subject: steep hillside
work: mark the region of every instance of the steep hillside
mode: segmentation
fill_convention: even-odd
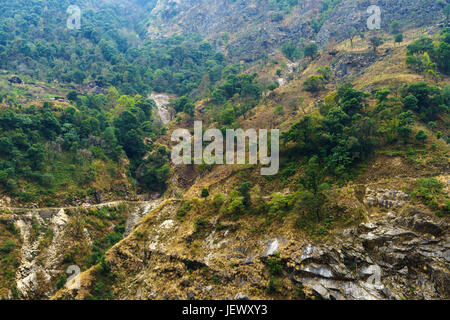
[[[225,51],[228,57],[234,62],[244,61],[251,62],[259,59],[266,54],[270,54],[284,44],[292,42],[296,45],[304,45],[308,41],[315,40],[322,45],[326,45],[332,37],[339,42],[349,37],[353,33],[364,32],[367,28],[367,20],[373,14],[366,11],[373,3],[382,9],[382,29],[387,30],[393,21],[401,21],[402,27],[406,28],[428,26],[437,23],[443,18],[442,10],[445,6],[445,2],[420,0],[410,1],[376,1],[330,0],[319,1],[301,0],[279,0],[275,1],[257,0],[239,0],[235,1],[219,0],[215,1],[199,0],[178,1],[174,0],[159,0],[152,12],[152,17],[149,23],[148,34],[152,39],[176,32],[191,32],[198,33],[213,41],[217,49]]]
[[[0,92],[0,298],[15,299],[449,299],[449,216],[450,37],[448,1],[240,0],[78,1],[85,18],[81,30],[65,30],[66,1],[11,1],[0,8]],[[280,129],[280,169],[274,176],[261,176],[261,165],[176,165],[171,161],[172,133],[181,127],[193,132],[194,121],[202,120],[205,129]],[[381,30],[367,30],[368,7],[374,3],[382,9]],[[79,288],[67,272],[79,272]]]
[[[99,295],[94,286],[108,275],[107,286],[115,298],[151,299],[441,299],[449,296],[448,249],[448,211],[449,177],[448,146],[441,140],[433,138],[429,141],[425,144],[386,144],[356,169],[355,175],[342,185],[336,184],[325,193],[325,204],[321,211],[324,217],[318,222],[307,198],[306,184],[298,189],[297,181],[302,181],[302,173],[293,173],[283,165],[281,175],[268,179],[259,176],[257,169],[250,166],[215,166],[207,168],[175,168],[167,194],[178,199],[168,199],[139,223],[130,235],[106,253],[107,268],[98,266],[82,274],[81,290],[61,290],[54,299],[90,299]],[[365,40],[359,39],[352,48],[347,41],[336,46],[337,55],[330,56],[326,53],[317,58],[303,71],[294,75],[285,85],[273,91],[247,115],[237,119],[243,128],[268,126],[287,128],[310,112],[323,108],[317,101],[327,101],[335,86],[345,79],[351,79],[358,88],[375,92],[387,86],[394,92],[407,82],[423,81],[424,77],[407,69],[405,65],[406,47],[416,39],[413,31],[405,44],[398,45],[388,41],[375,54],[367,53],[370,49]],[[332,65],[333,78],[321,92],[311,94],[304,90],[304,83],[320,66]],[[242,181],[250,182],[250,206],[243,208],[238,203],[246,196],[242,188]],[[200,111],[196,116],[210,121],[201,101],[197,106]],[[273,109],[284,104],[284,111],[273,116]],[[169,124],[169,131],[187,123]],[[419,121],[413,130],[427,129]],[[448,126],[448,113],[439,125]],[[309,166],[303,164],[296,170],[307,171]],[[210,195],[205,198],[201,196],[205,187]],[[290,106],[288,101],[298,101],[302,103]],[[441,203],[434,207],[427,199]],[[372,107],[377,103],[373,100],[368,103]],[[159,143],[168,143],[163,136]],[[444,76],[442,84],[449,82]]]

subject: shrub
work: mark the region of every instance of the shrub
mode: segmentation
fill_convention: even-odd
[[[204,230],[205,230],[208,225],[208,221],[205,219],[196,219],[194,223],[194,228],[195,232],[200,232]]]
[[[426,205],[430,206],[433,210],[437,210],[436,200],[439,199],[444,186],[435,178],[421,178],[416,184],[415,188],[411,193],[412,197],[419,200]]]
[[[372,47],[375,53],[376,53],[378,47],[382,44],[383,44],[383,39],[378,37],[371,37],[369,40]]]
[[[214,207],[218,208],[222,206],[225,200],[225,198],[223,194],[219,193],[215,195],[213,199],[213,203]]]
[[[289,208],[289,204],[288,201],[284,195],[280,193],[275,193],[269,203],[269,213],[281,215],[282,214]]]
[[[395,35],[395,41],[396,43],[400,43],[403,42],[404,37],[403,34],[400,33],[400,34]]]
[[[279,292],[280,282],[281,281],[277,279],[273,276],[270,276],[269,282],[267,286],[266,290],[269,294],[273,294]]]
[[[18,185],[16,181],[12,179],[8,179],[6,183],[6,187],[9,192],[14,192],[18,187]]]
[[[266,262],[266,266],[268,267],[269,271],[272,276],[281,274],[282,270],[282,264],[278,254],[277,254],[273,257],[269,257]]]
[[[242,199],[238,198],[239,199],[234,199],[229,205],[227,209],[230,214],[234,214],[236,215],[244,212],[245,208],[244,204]]]
[[[279,83],[278,82],[274,82],[269,84],[266,86],[266,89],[272,91],[278,88],[279,87]]]
[[[323,76],[319,75],[321,76],[314,75],[305,80],[303,84],[304,84],[305,90],[313,93],[322,90],[324,87],[324,80]]]
[[[190,203],[186,203],[178,210],[177,214],[178,218],[182,218],[182,217],[186,216],[186,214],[190,211],[191,207],[191,205]]]
[[[67,278],[65,274],[63,274],[63,276],[62,274],[56,284],[56,288],[59,290],[63,288],[67,281]]]
[[[74,262],[74,258],[72,254],[70,252],[68,253],[64,256],[63,263],[72,263]]]
[[[282,51],[286,58],[287,58],[292,61],[301,58],[301,49],[298,47],[293,43],[289,42],[290,43],[285,43],[282,47]]]
[[[390,26],[390,32],[393,34],[399,34],[400,30],[400,26],[398,21],[393,21]]]
[[[306,46],[305,45],[304,52],[304,56],[307,57],[314,58],[318,53],[318,45],[315,43],[311,43]]]
[[[41,184],[46,187],[50,187],[54,184],[55,178],[49,173],[47,173],[41,176]]]
[[[5,253],[9,253],[15,248],[16,244],[13,240],[6,240],[3,244],[0,250]]]
[[[203,198],[207,198],[209,196],[209,192],[207,188],[203,188],[201,193],[201,197]]]
[[[252,183],[247,181],[245,181],[240,185],[238,189],[240,194],[243,198],[242,202],[245,207],[249,207],[251,203],[250,192],[251,186],[252,188]]]
[[[280,12],[276,12],[271,15],[271,21],[274,22],[278,22],[283,20],[284,18],[284,17]]]
[[[426,133],[422,130],[421,130],[417,133],[416,138],[419,141],[423,141],[427,140],[428,137]]]

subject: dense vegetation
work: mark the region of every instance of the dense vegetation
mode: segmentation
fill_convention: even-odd
[[[144,189],[157,191],[162,189],[169,170],[164,157],[152,156],[143,161],[144,153],[153,151],[153,145],[144,143],[144,137],[153,140],[159,131],[152,122],[152,114],[153,102],[139,97],[119,96],[116,90],[111,89],[108,95],[89,95],[78,97],[74,92],[71,96],[76,107],[58,108],[47,102],[40,106],[18,106],[6,109],[0,112],[0,183],[11,194],[17,196],[24,201],[34,201],[47,199],[50,203],[56,192],[65,186],[69,202],[74,197],[96,192],[89,187],[96,179],[97,174],[108,176],[112,181],[120,179],[121,174],[128,173],[129,177],[138,179]],[[130,159],[130,165],[121,165],[124,159]],[[139,177],[135,176],[138,168],[143,172]],[[157,152],[165,154],[164,149]]]
[[[409,68],[421,73],[429,75],[435,79],[439,79],[438,71],[448,75],[450,72],[450,28],[448,27],[442,30],[440,34],[440,38],[438,42],[434,44],[433,39],[425,37],[415,41],[407,47],[408,49],[406,62]]]
[[[82,11],[82,22],[80,30],[67,30],[66,23],[68,6],[77,3],[50,0],[42,1],[28,1],[14,0],[2,4],[0,15],[0,68],[16,71],[34,78],[51,82],[55,80],[68,83],[85,84],[91,80],[101,87],[115,86],[122,94],[133,95],[137,93],[145,94],[155,90],[183,95],[190,92],[198,86],[204,75],[208,74],[211,82],[219,81],[224,62],[224,56],[214,51],[210,44],[193,35],[180,35],[144,43],[141,39],[145,38],[145,16],[157,1],[150,1],[138,10],[126,9],[114,4],[99,4],[99,8],[90,8],[85,1],[77,1]]]
[[[190,97],[201,83],[212,90],[219,81],[227,99],[234,94],[258,96],[248,83],[254,83],[254,77],[237,76],[237,72],[223,72],[226,64],[224,55],[215,51],[210,44],[196,35],[185,34],[143,42],[146,30],[146,17],[157,1],[137,1],[139,6],[123,7],[116,3],[98,3],[98,7],[91,7],[88,1],[26,1],[14,0],[3,4],[0,14],[0,67],[27,76],[34,80],[54,81],[80,85],[67,96],[72,106],[57,107],[49,102],[24,107],[6,92],[0,92],[0,103],[3,99],[10,108],[0,110],[0,188],[26,202],[39,201],[53,206],[61,195],[69,202],[96,193],[98,188],[107,189],[107,184],[130,183],[145,191],[163,191],[169,171],[167,149],[151,144],[164,129],[153,121],[154,102],[142,97],[153,91],[173,93],[184,97],[190,102],[180,110],[193,115],[193,104]],[[74,4],[82,8],[81,30],[70,30],[66,28],[67,7]],[[103,94],[80,94],[91,84],[103,88]],[[221,82],[222,74],[226,74],[226,80]]]
[[[373,98],[377,99],[377,104],[374,108],[370,108],[366,100],[371,96],[363,91],[353,89],[351,85],[347,84],[339,88],[336,93],[329,95],[321,106],[319,114],[308,115],[289,130],[283,134],[282,138],[285,144],[287,156],[316,155],[327,171],[338,176],[348,176],[349,169],[367,158],[377,147],[398,142],[407,143],[412,133],[412,126],[417,115],[425,120],[435,119],[441,114],[448,112],[449,105],[448,94],[446,90],[431,86],[424,82],[406,85],[402,88],[400,97],[390,97],[391,93],[390,89],[384,89],[377,92]]]
[[[296,182],[298,191],[288,199],[284,200],[287,206],[291,203],[300,203],[299,209],[306,212],[299,217],[298,225],[303,228],[308,228],[310,221],[322,221],[326,225],[331,213],[324,209],[331,184],[341,181],[346,181],[358,174],[358,167],[363,163],[377,150],[391,146],[405,149],[411,146],[423,144],[429,137],[421,130],[415,129],[415,123],[418,119],[427,120],[445,117],[449,110],[448,88],[443,90],[423,82],[404,85],[401,89],[399,95],[392,94],[391,90],[387,88],[380,90],[373,95],[355,89],[349,84],[339,87],[337,92],[328,95],[320,107],[320,112],[308,115],[282,134],[283,148],[281,173],[282,179],[288,179],[299,171],[299,159],[303,173]],[[316,226],[311,229],[316,235],[320,228]],[[369,104],[369,99],[377,101],[374,107]],[[429,128],[436,128],[435,122],[429,122]],[[448,207],[440,208],[441,212],[448,212]],[[442,132],[436,132],[437,137],[443,137]],[[435,209],[440,209],[435,202]]]

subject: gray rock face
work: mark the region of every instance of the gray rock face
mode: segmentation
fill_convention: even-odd
[[[333,245],[321,245],[307,244],[293,253],[288,264],[292,269],[292,279],[303,286],[310,296],[314,296],[322,299],[362,299],[366,300],[379,299],[399,299],[405,297],[416,299],[443,299],[450,295],[449,249],[448,225],[423,212],[415,210],[413,216],[402,217],[409,212],[407,207],[399,217],[392,218],[390,214],[375,223],[365,223],[337,236]]]
[[[234,300],[249,300],[249,297],[248,296],[243,294],[244,293],[238,293],[234,298]]]
[[[357,73],[361,72],[366,68],[376,62],[378,58],[375,54],[371,53],[350,53],[352,54],[339,55],[339,59],[337,59],[330,65],[335,74],[339,78],[345,78],[356,75]]]
[[[367,0],[362,1],[344,0],[333,11],[330,16],[325,22],[317,34],[317,41],[321,44],[325,44],[332,38],[339,42],[349,37],[353,29],[360,32],[368,32],[367,21],[372,14],[366,10],[372,5],[377,5],[381,11],[381,21],[380,25],[381,29],[388,30],[392,21],[400,21],[402,25],[419,27],[432,25],[440,21],[442,18],[441,12],[445,4],[438,1],[410,0],[400,0],[396,1],[386,0],[379,0],[375,2]]]
[[[365,197],[364,202],[367,206],[379,206],[388,209],[396,207],[401,207],[406,204],[409,196],[405,193],[401,191],[393,189],[380,189],[374,190],[367,188]]]
[[[276,253],[280,246],[279,241],[278,239],[274,239],[270,241],[269,241],[267,245],[266,249],[263,255],[263,257],[266,257],[274,255]]]
[[[359,31],[367,31],[367,20],[371,14],[366,11],[370,5],[375,4],[381,8],[381,28],[387,30],[392,21],[396,20],[408,25],[412,25],[417,27],[431,25],[441,20],[441,11],[444,5],[436,1],[412,0],[405,1],[379,0],[374,3],[368,0],[361,1],[343,0],[339,2],[319,29],[316,38],[311,22],[311,16],[320,20],[321,5],[319,1],[300,1],[289,14],[284,14],[281,20],[271,18],[275,11],[267,1],[258,1],[238,0],[234,1],[222,0],[159,0],[152,13],[152,18],[148,34],[150,38],[162,37],[173,32],[181,32],[198,33],[211,40],[218,50],[223,50],[224,44],[220,39],[223,33],[227,32],[234,37],[226,44],[226,50],[233,63],[242,60],[249,62],[255,61],[264,53],[269,54],[284,43],[291,42],[299,43],[299,39],[314,40],[324,47],[331,38],[339,41],[348,38],[352,29]],[[351,67],[342,65],[342,69]],[[340,69],[346,74],[348,70]]]

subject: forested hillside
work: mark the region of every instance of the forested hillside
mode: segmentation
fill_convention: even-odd
[[[146,41],[146,18],[153,7],[155,1],[104,2],[100,1],[27,1],[15,0],[2,3],[0,34],[0,68],[15,71],[41,81],[56,81],[80,84],[92,81],[102,87],[114,86],[123,94],[147,94],[152,90],[169,92],[182,95],[197,87],[204,74],[210,73],[212,79],[217,79],[223,67],[224,57],[214,51],[212,47],[198,36],[192,35],[182,35],[151,41]],[[79,4],[82,9],[82,28],[78,30],[67,30],[66,22],[68,15],[65,10],[73,4]]]

